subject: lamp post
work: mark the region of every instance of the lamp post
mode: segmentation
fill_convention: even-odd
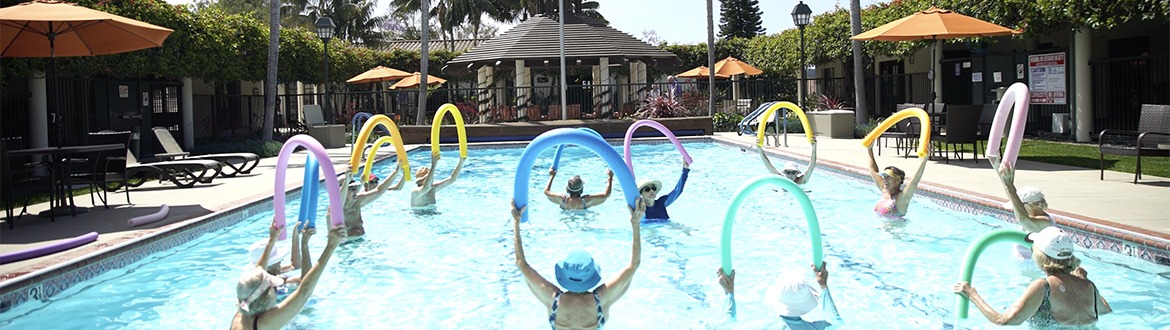
[[[325,88],[323,101],[324,105],[324,112],[334,118],[335,117],[330,108],[328,83],[329,79],[329,55],[328,48],[329,40],[333,38],[336,27],[333,22],[329,17],[321,16],[315,23],[318,37],[323,41],[324,47],[324,88]]]
[[[807,90],[806,76],[807,74],[807,62],[805,56],[805,51],[804,32],[805,28],[810,22],[812,11],[807,5],[800,1],[791,13],[794,23],[798,27],[800,34],[800,51],[801,55],[800,66],[800,82],[799,90],[800,92],[799,105],[803,110],[806,106]],[[787,146],[786,140],[787,136],[787,120],[785,120],[784,130],[785,136],[785,146]]]

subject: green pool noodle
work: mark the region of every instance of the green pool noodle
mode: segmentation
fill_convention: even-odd
[[[821,236],[819,224],[815,210],[811,202],[801,187],[792,181],[779,175],[769,174],[757,177],[746,182],[737,190],[726,212],[722,232],[721,245],[722,269],[725,274],[730,276],[733,269],[731,259],[731,242],[732,226],[740,205],[748,194],[765,185],[777,185],[794,195],[802,207],[807,223],[810,238],[813,263],[819,270],[823,260]]]
[[[993,244],[1002,242],[1011,243],[1015,243],[1031,247],[1031,243],[1024,241],[1028,232],[1012,229],[998,229],[986,233],[977,239],[968,247],[961,270],[959,281],[971,283],[973,272],[979,258],[987,247]],[[956,293],[956,310],[958,318],[964,319],[968,318],[969,300],[965,297]]]

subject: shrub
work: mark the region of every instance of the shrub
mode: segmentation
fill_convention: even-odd
[[[863,124],[859,124],[855,125],[855,135],[854,133],[855,138],[863,138],[875,128],[878,126],[879,122],[873,118],[869,118],[867,123]]]
[[[247,152],[254,153],[262,157],[272,157],[277,156],[283,144],[278,141],[262,141],[256,139],[252,140],[245,140],[225,142],[201,144],[196,147],[192,154],[196,155],[205,154]]]
[[[663,93],[651,93],[640,105],[633,117],[640,118],[663,118],[680,117],[686,115],[686,109],[676,100],[672,98],[667,94]]]
[[[818,110],[843,109],[850,106],[847,100],[823,94],[819,94],[809,101],[809,106],[813,111]]]
[[[716,112],[712,118],[713,125],[716,132],[734,132],[738,131],[736,125],[745,117],[742,115],[725,112]]]

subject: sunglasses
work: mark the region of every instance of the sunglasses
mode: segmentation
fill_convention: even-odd
[[[654,186],[648,186],[641,189],[642,192],[648,192],[657,191],[657,188]]]

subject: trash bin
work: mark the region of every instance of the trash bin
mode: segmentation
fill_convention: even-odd
[[[1066,130],[1069,125],[1070,115],[1069,113],[1052,113],[1052,132],[1059,134],[1065,134]]]

